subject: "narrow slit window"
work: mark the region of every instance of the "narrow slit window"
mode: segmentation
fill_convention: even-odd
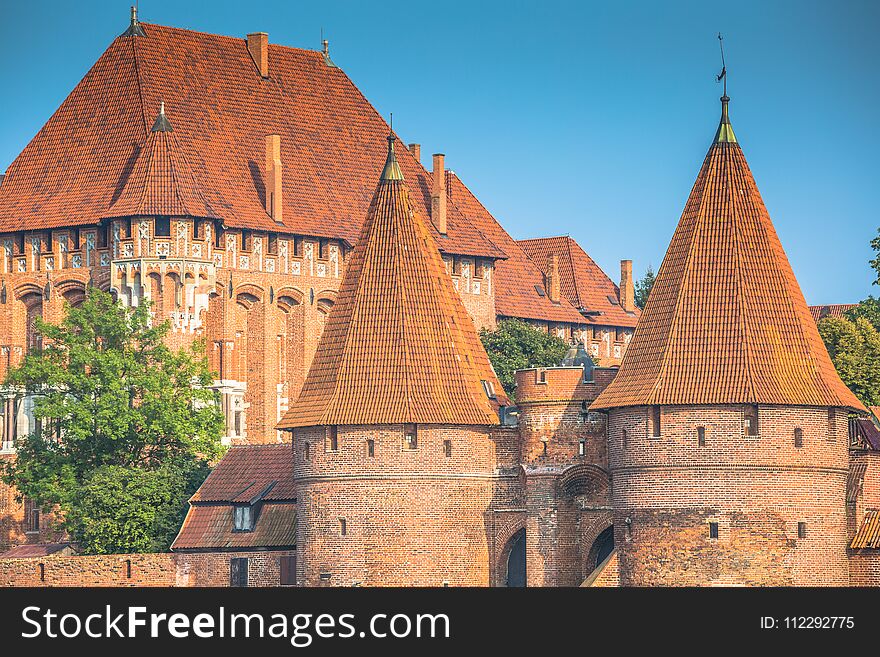
[[[698,446],[706,446],[705,431],[705,427],[699,426],[697,428]]]
[[[367,456],[371,458],[375,456],[375,443],[374,439],[367,439],[366,444],[367,442]]]
[[[744,434],[747,436],[759,436],[759,430],[758,405],[749,405],[744,407],[744,417],[743,421],[744,429]]]
[[[338,429],[336,425],[332,425],[327,427],[327,451],[338,451]]]
[[[339,521],[340,535],[343,536],[347,535],[347,522],[345,518],[340,518]]]
[[[709,535],[710,539],[718,539],[719,533],[719,528],[717,522],[709,522]]]
[[[828,412],[828,416],[827,420],[828,424],[828,440],[835,440],[835,409],[829,407]]]
[[[798,522],[797,527],[797,534],[799,539],[806,538],[806,522]]]
[[[547,455],[548,457],[548,442],[549,441],[546,440],[542,441],[542,456],[546,457]]]
[[[627,429],[622,429],[622,440],[624,448],[628,447],[628,433]]]
[[[802,428],[794,428],[794,445],[797,449],[803,447],[803,432]]]
[[[651,435],[656,438],[661,436],[661,408],[659,405],[651,406]]]
[[[310,443],[306,442],[304,445],[303,454],[305,462],[310,460]]]
[[[448,440],[444,440],[444,454],[446,458],[450,458],[452,455],[452,445],[451,440],[447,439]]]
[[[586,452],[586,439],[580,439],[578,445],[578,452],[579,456],[585,456]]]
[[[404,426],[404,448],[408,450],[416,450],[418,443],[417,426],[414,424],[408,424]]]

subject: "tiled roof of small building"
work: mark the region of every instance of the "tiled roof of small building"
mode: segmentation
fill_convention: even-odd
[[[420,208],[411,202],[408,186],[399,176],[389,176],[387,163],[364,222],[362,234],[351,256],[339,291],[300,396],[277,426],[282,429],[309,426],[414,423],[431,424],[498,425],[498,408],[508,403],[470,319],[444,265]],[[488,397],[482,381],[489,382],[497,398]],[[394,161],[393,138],[389,138],[388,162]]]
[[[575,240],[567,236],[518,240],[519,244],[538,268],[546,275],[548,259],[552,255],[557,255],[562,295],[575,307],[586,312],[597,312],[601,314],[588,314],[583,321],[590,324],[629,327],[635,327],[641,312],[637,307],[632,314],[625,312],[619,304],[619,289]]]
[[[248,503],[267,489],[260,499],[271,501],[284,500],[292,500],[296,498],[293,480],[293,460],[291,444],[275,444],[271,445],[256,445],[230,448],[190,500],[194,503],[223,502]]]
[[[868,510],[865,514],[862,524],[851,542],[850,547],[854,549],[880,549],[880,510]]]
[[[27,544],[14,547],[0,554],[0,559],[23,558],[34,558],[50,556],[66,550],[71,547],[70,543],[40,543],[38,544]]]
[[[827,317],[838,318],[844,318],[846,312],[858,306],[860,304],[831,304],[827,305],[817,305],[809,306],[810,312],[816,322]]]
[[[375,175],[385,158],[381,143],[388,126],[340,68],[329,64],[321,52],[268,44],[269,77],[262,78],[248,50],[246,40],[142,23],[144,37],[127,33],[117,37],[10,167],[0,188],[0,232],[91,224],[120,211],[112,208],[122,195],[147,144],[156,109],[163,100],[171,111],[178,144],[175,152],[187,161],[194,183],[209,208],[225,225],[355,241],[374,190]],[[429,226],[441,251],[502,259],[505,253],[473,227],[472,221],[450,203],[447,235],[442,236]],[[265,210],[265,136],[280,134],[283,169],[283,223],[276,223]],[[413,202],[426,214],[430,207],[431,183],[429,175],[412,154],[401,152],[400,165],[408,180]]]
[[[838,377],[776,233],[739,144],[729,137],[717,139],[709,149],[616,378],[591,406],[595,409],[640,405],[754,403],[865,408]],[[728,124],[719,136],[733,136]]]
[[[544,279],[541,270],[535,265],[522,248],[503,228],[456,174],[448,171],[447,186],[449,198],[474,224],[483,234],[505,252],[507,259],[495,262],[495,275],[493,279],[496,312],[499,316],[579,324],[589,323],[565,297],[559,304],[552,303],[544,288]],[[540,288],[545,294],[539,293]]]
[[[296,543],[296,506],[293,502],[260,504],[253,531],[234,531],[233,505],[191,505],[181,530],[171,547],[173,551],[192,549],[206,550],[243,549],[257,548],[268,549],[293,548]]]
[[[140,151],[121,192],[107,212],[107,216],[151,216],[158,215],[204,217],[214,217],[215,213],[211,210],[201,190],[195,181],[182,149],[167,117],[162,102],[162,107],[144,146]]]

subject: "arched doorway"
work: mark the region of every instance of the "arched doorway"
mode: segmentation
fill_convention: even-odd
[[[614,551],[614,530],[613,526],[609,526],[596,538],[590,551],[590,560],[588,572],[591,572],[605,561],[605,559]]]
[[[506,574],[505,585],[509,587],[526,587],[526,542],[525,529],[523,528],[516,533],[510,540],[506,566]]]

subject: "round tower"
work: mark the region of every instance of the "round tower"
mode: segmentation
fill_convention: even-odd
[[[594,410],[608,410],[609,463],[613,484],[612,502],[621,585],[847,585],[848,579],[845,505],[848,462],[847,413],[864,407],[837,377],[732,129],[724,95],[721,122],[677,228],[617,377],[591,406]]]
[[[502,534],[519,484],[517,431],[500,423],[508,401],[448,274],[428,225],[412,205],[394,149],[394,137],[389,137],[387,159],[361,234],[345,272],[341,288],[300,395],[278,426],[293,433],[294,470],[297,492],[297,580],[301,585],[370,585],[425,586],[488,585],[499,581],[496,535]]]

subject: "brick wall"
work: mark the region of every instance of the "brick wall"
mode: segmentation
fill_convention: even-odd
[[[876,587],[880,586],[880,550],[860,550],[851,552],[849,561],[850,569],[850,586],[865,586]]]
[[[846,412],[819,408],[760,407],[759,436],[743,436],[743,409],[736,406],[698,407],[662,407],[660,438],[654,438],[648,408],[612,409],[609,418],[609,462],[612,476],[615,538],[620,557],[621,582],[625,585],[696,585],[719,584],[776,585],[846,585],[848,581],[845,501],[848,466]],[[794,447],[794,428],[803,431],[803,447]],[[697,427],[705,427],[705,446],[699,444]],[[710,538],[710,523],[718,523],[718,538]],[[806,536],[798,537],[798,523],[805,523]]]
[[[516,507],[518,449],[514,430],[485,427],[418,426],[417,449],[405,448],[403,427],[398,424],[378,427],[338,427],[338,451],[330,451],[323,427],[297,430],[294,436],[294,473],[298,488],[297,533],[299,581],[305,585],[349,586],[354,585],[489,585],[493,580],[495,543],[493,535],[495,509]],[[368,440],[373,440],[373,457],[368,456]],[[445,441],[449,441],[451,455],[447,456]]]
[[[49,556],[44,558],[0,559],[0,586],[57,587],[97,586],[110,587],[161,587],[230,586],[230,559],[236,557],[249,558],[248,585],[254,587],[280,585],[280,557],[294,555],[294,552],[263,552],[122,554],[83,556]]]

